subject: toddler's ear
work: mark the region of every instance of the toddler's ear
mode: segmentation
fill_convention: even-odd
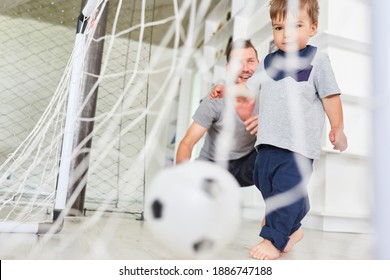
[[[312,38],[315,34],[316,35],[318,28],[318,22],[314,23],[311,25],[311,31],[310,35]]]

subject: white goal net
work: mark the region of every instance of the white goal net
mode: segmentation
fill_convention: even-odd
[[[21,224],[50,223],[55,215],[55,205],[59,195],[66,197],[65,214],[72,213],[72,207],[78,206],[77,211],[94,210],[126,212],[142,216],[145,187],[146,165],[159,161],[161,166],[173,162],[173,154],[169,144],[167,133],[171,115],[174,111],[181,77],[196,47],[200,28],[196,21],[200,22],[208,9],[210,0],[195,6],[191,1],[170,1],[166,8],[160,1],[159,7],[170,10],[171,16],[163,18],[156,9],[156,1],[77,1],[19,1],[6,3],[1,7],[0,24],[5,35],[1,35],[0,50],[3,55],[0,61],[1,80],[0,85],[1,96],[0,159],[0,221],[3,225],[3,231],[16,231]],[[70,167],[67,195],[57,184],[61,175],[60,166],[69,160]],[[64,157],[64,143],[69,132],[66,123],[72,121],[73,152]],[[81,9],[85,4],[90,5],[88,14],[82,21],[82,39],[75,31]],[[183,36],[184,16],[191,12],[192,29],[188,35]],[[101,49],[101,64],[89,66],[99,59],[98,52],[92,53],[98,44],[105,44]],[[83,93],[70,104],[72,88]],[[74,109],[73,118],[69,117],[70,105]],[[79,81],[74,81],[74,73],[78,73]],[[100,68],[100,73],[96,74],[94,67]],[[185,52],[179,47],[186,44]],[[104,30],[96,31],[104,24]],[[81,39],[82,47],[77,46]]]

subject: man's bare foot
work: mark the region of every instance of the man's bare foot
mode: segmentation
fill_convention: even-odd
[[[265,239],[255,246],[251,248],[249,252],[252,258],[260,260],[273,260],[279,258],[281,254],[280,250],[277,249],[269,240]]]
[[[302,240],[304,236],[304,233],[302,229],[300,227],[299,229],[294,232],[294,233],[290,235],[290,238],[284,250],[283,249],[283,253],[288,253],[293,248],[295,244]]]

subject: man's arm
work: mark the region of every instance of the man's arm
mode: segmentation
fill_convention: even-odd
[[[181,141],[178,148],[176,155],[176,162],[177,164],[190,159],[191,157],[192,152],[193,148],[197,142],[201,139],[208,129],[202,126],[195,122],[193,122],[190,126],[186,133],[184,137]]]
[[[323,106],[326,113],[330,122],[331,130],[329,134],[329,139],[333,146],[333,149],[342,151],[346,150],[347,146],[347,139],[344,133],[343,113],[341,100],[339,94],[335,94],[322,99]]]

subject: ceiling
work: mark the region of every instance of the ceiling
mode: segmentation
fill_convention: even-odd
[[[61,25],[76,29],[77,18],[81,11],[82,0],[0,0],[0,13],[12,17],[19,17],[29,19],[33,19],[50,23],[56,25]],[[136,25],[140,22],[142,0],[123,0],[121,3],[120,17],[119,18],[117,32],[130,27]],[[145,22],[150,22],[164,19],[174,15],[173,0],[146,0],[145,18]],[[168,22],[154,27],[150,34],[149,38],[153,44],[158,45],[172,23]],[[109,0],[109,12],[107,22],[107,32],[109,33],[112,29],[113,24],[118,6],[119,0]],[[188,23],[188,11],[182,23],[184,33]],[[220,0],[210,0],[209,12]],[[139,37],[137,29],[130,34],[135,40]],[[177,0],[180,7],[185,0]],[[201,1],[197,1],[198,6]]]

